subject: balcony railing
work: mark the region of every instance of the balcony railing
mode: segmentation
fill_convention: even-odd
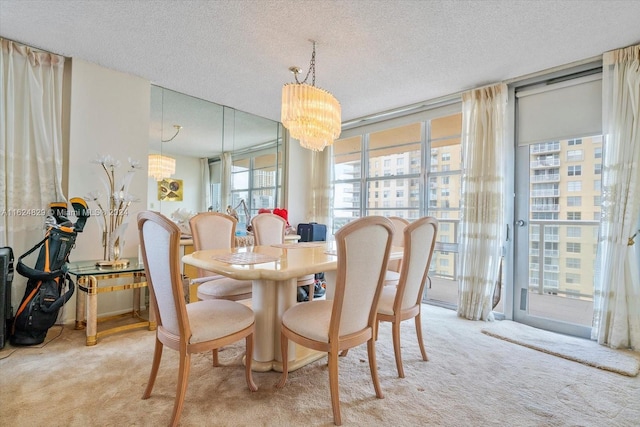
[[[533,169],[539,168],[556,167],[560,166],[560,159],[540,159],[538,160],[534,160],[530,162],[530,168]]]
[[[559,212],[560,210],[559,204],[534,204],[536,205],[531,205],[531,211],[534,212]]]
[[[549,182],[558,182],[560,179],[560,174],[546,174],[542,175],[531,175],[530,182],[534,183]]]
[[[541,189],[537,190],[532,190],[530,194],[532,198],[537,197],[559,197],[560,193],[560,189]]]
[[[553,141],[555,142],[550,142],[538,144],[531,145],[531,154],[551,153],[560,151],[560,145],[559,141]]]

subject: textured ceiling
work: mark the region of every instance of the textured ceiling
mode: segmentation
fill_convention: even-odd
[[[640,1],[529,1],[507,0],[461,1],[345,0],[341,1],[249,0],[186,1],[0,0],[0,36],[66,56],[75,57],[113,69],[141,76],[160,86],[280,121],[281,86],[293,79],[288,67],[296,65],[307,71],[311,53],[310,39],[317,40],[316,85],[333,92],[341,103],[345,121],[512,78],[599,55],[608,50],[640,42]]]

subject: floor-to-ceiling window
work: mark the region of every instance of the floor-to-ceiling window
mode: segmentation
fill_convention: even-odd
[[[369,215],[396,216],[412,220],[426,215],[435,216],[440,222],[436,248],[431,265],[431,287],[426,290],[425,299],[454,307],[457,301],[457,283],[455,273],[458,259],[457,234],[460,216],[461,162],[460,136],[461,128],[460,103],[443,107],[384,122],[344,131],[342,137],[333,144],[333,232],[353,219]]]
[[[237,227],[240,231],[246,229],[248,222],[261,208],[274,209],[280,202],[279,192],[281,188],[282,153],[274,147],[233,155],[231,174],[231,205],[236,208],[239,219]]]

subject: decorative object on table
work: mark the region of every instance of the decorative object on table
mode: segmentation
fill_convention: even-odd
[[[240,202],[234,207],[228,205],[226,209],[226,213],[234,218],[239,221],[239,215],[237,209],[242,206],[244,211],[246,228],[249,233],[251,230],[251,216],[247,205],[244,199],[240,199]]]
[[[301,146],[314,151],[322,151],[325,147],[333,144],[334,140],[338,138],[341,132],[341,105],[332,94],[325,90],[315,86],[315,41],[310,40],[313,44],[313,50],[310,63],[310,67],[303,81],[298,81],[298,75],[301,71],[299,67],[293,66],[288,69],[294,74],[295,83],[285,84],[282,91],[281,121],[284,127],[288,129],[292,138],[298,139]],[[311,85],[307,84],[309,74],[313,75]]]
[[[194,217],[196,213],[184,208],[178,208],[171,214],[171,218],[173,222],[177,224],[180,229],[181,233],[181,237],[187,236],[191,236],[191,230],[189,220]]]
[[[183,201],[183,180],[166,178],[158,182],[158,200],[163,201]]]
[[[128,158],[129,165],[125,174],[117,182],[115,171],[120,166],[120,162],[109,155],[97,157],[93,162],[101,166],[104,172],[102,179],[107,195],[107,205],[101,203],[102,193],[98,191],[90,192],[87,198],[98,205],[97,217],[102,230],[103,260],[95,264],[102,267],[122,267],[129,264],[129,260],[121,258],[121,253],[124,246],[124,234],[128,224],[128,209],[131,203],[140,200],[135,196],[129,193],[129,187],[135,173],[140,167],[139,162]]]

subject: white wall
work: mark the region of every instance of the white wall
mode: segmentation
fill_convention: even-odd
[[[128,157],[139,161],[143,169],[136,173],[129,191],[141,200],[132,204],[129,210],[129,224],[125,236],[124,257],[136,257],[138,253],[138,235],[136,221],[137,213],[147,208],[147,164],[150,112],[150,83],[145,79],[111,70],[74,58],[71,63],[71,87],[69,125],[68,197],[85,197],[91,191],[99,190],[105,194],[101,178],[104,173],[98,165],[90,162],[99,155],[110,155],[121,161],[120,177],[128,164]],[[89,219],[83,232],[78,236],[76,246],[70,255],[70,261],[93,260],[102,259],[101,231],[96,217]],[[126,291],[100,295],[99,313],[108,313],[131,307],[131,293]],[[64,321],[75,319],[75,297],[65,306]],[[91,210],[98,208],[89,201]]]
[[[286,199],[286,205],[288,210],[289,222],[293,227],[297,227],[297,224],[309,222],[307,217],[311,208],[310,204],[311,176],[311,164],[312,152],[301,147],[296,139],[289,139],[286,152],[285,167],[288,171],[285,173],[287,190]]]

